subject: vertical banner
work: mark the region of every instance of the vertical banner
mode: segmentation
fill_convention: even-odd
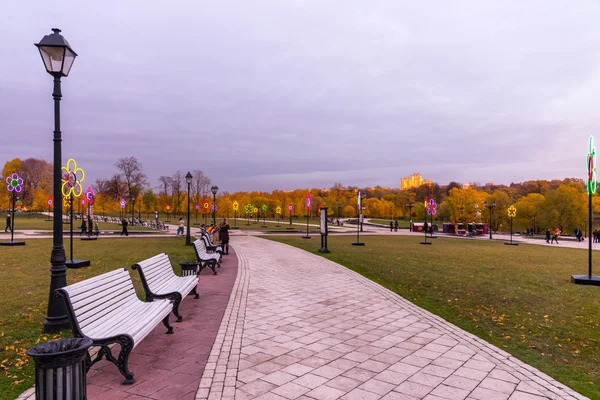
[[[327,247],[328,225],[327,217],[327,213],[328,207],[324,207],[320,209],[320,224],[321,244],[321,248],[318,249],[318,252],[325,253],[330,253]]]

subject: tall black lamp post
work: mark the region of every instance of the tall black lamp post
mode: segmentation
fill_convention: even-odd
[[[414,206],[414,202],[407,202],[406,201],[405,206],[409,208],[409,232],[412,232],[412,207]]]
[[[40,42],[35,45],[39,51],[46,70],[54,79],[53,97],[54,101],[54,117],[55,123],[54,132],[53,187],[55,206],[53,212],[53,245],[51,253],[51,265],[50,272],[51,276],[48,309],[45,317],[44,332],[54,332],[70,327],[63,299],[53,298],[52,294],[56,289],[66,286],[66,257],[63,243],[61,169],[62,164],[60,118],[60,101],[62,97],[61,88],[61,77],[67,77],[77,55],[71,48],[69,44],[60,33],[60,29],[54,28],[52,34],[44,36]]]
[[[186,245],[191,245],[190,226],[190,188],[192,181],[193,178],[190,172],[188,172],[185,177],[187,185],[188,192],[187,209],[187,220],[186,241]]]
[[[489,209],[490,219],[488,230],[489,230],[489,235],[490,241],[492,238],[492,217],[493,209],[496,205],[496,201],[494,200],[490,205],[486,200],[483,205]]]
[[[213,224],[215,227],[216,225],[216,195],[218,191],[218,187],[216,185],[211,187],[211,191],[213,194],[213,202],[214,206],[212,210]]]

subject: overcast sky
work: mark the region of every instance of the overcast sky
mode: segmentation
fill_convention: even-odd
[[[118,157],[138,156],[153,186],[160,175],[169,175],[178,170],[202,169],[222,190],[266,190],[343,185],[399,187],[400,178],[416,172],[445,185],[448,181],[508,183],[532,179],[585,177],[588,135],[597,134],[600,149],[600,6],[598,1],[453,1],[353,0],[187,1],[108,0],[92,1],[3,1],[0,12],[3,57],[0,66],[0,160],[37,157],[52,161],[52,78],[46,73],[34,44],[57,26],[79,56],[62,87],[63,164],[73,156],[86,171],[86,183],[116,173],[114,163]]]

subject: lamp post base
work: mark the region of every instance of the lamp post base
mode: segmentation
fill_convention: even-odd
[[[288,227],[285,229],[290,230],[294,230],[296,229],[292,227]]]
[[[420,242],[421,245],[430,245],[433,243],[431,242]]]
[[[326,248],[319,248],[318,251],[320,253],[330,253],[330,251]]]
[[[593,276],[585,275],[572,275],[571,278],[571,282],[576,284],[587,285],[600,286],[600,276]]]
[[[6,242],[0,242],[0,246],[21,246],[25,245],[25,242],[23,241],[8,241]]]
[[[362,242],[353,242],[352,245],[355,246],[364,246],[366,245]]]
[[[312,237],[308,236],[302,236],[303,239],[312,239]]]
[[[87,267],[91,265],[91,262],[88,260],[84,260],[74,259],[72,260],[66,260],[65,264],[67,268],[77,269],[78,268]]]
[[[520,245],[519,244],[515,242],[504,242],[505,245],[516,246]]]
[[[85,237],[81,237],[80,241],[81,240],[86,241],[93,241],[99,239],[95,236],[89,236]]]

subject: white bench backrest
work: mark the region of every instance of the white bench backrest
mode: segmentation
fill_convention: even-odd
[[[162,253],[137,263],[141,268],[147,283],[150,289],[157,287],[162,282],[175,276],[168,256],[166,253]]]
[[[81,330],[84,333],[93,327],[97,321],[107,318],[111,313],[118,312],[119,308],[134,301],[140,301],[137,296],[128,271],[124,269],[119,269],[64,287],[63,290],[68,293],[71,304],[78,323]]]
[[[195,242],[194,240],[194,245],[198,254],[198,256],[202,259],[210,258],[214,258],[214,254],[209,254],[207,251],[205,243],[201,240],[196,240]]]

